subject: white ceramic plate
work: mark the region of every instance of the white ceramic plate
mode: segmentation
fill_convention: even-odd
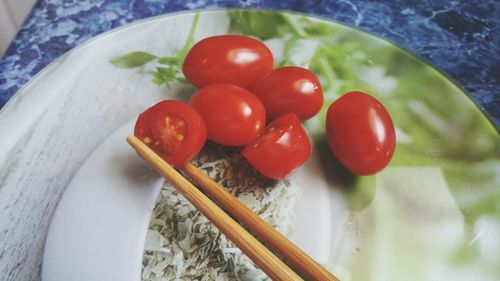
[[[146,233],[154,205],[163,183],[162,178],[149,167],[124,140],[133,130],[133,123],[130,122],[115,132],[100,145],[85,162],[72,180],[59,203],[50,227],[45,248],[42,276],[42,280],[140,280],[142,258]],[[329,244],[330,215],[327,184],[321,178],[310,176],[309,169],[318,169],[311,166],[318,161],[308,162],[298,173],[300,184],[296,187],[313,187],[300,189],[301,196],[294,211],[298,215],[295,219],[295,225],[299,225],[294,234],[294,239],[299,241],[299,245],[315,258],[324,262],[328,261],[328,250],[324,246]],[[319,219],[325,223],[319,224],[315,223]]]

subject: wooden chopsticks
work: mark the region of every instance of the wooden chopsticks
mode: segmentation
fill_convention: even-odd
[[[188,163],[181,169],[197,183],[203,191],[215,200],[229,213],[249,229],[266,244],[289,264],[301,272],[309,280],[323,280],[327,281],[332,280],[339,281],[339,280],[279,232],[230,193],[216,182],[190,163]]]
[[[303,280],[299,276],[274,254],[216,204],[171,166],[140,140],[134,136],[129,136],[127,140],[131,146],[163,176],[204,215],[230,240],[273,280]],[[181,169],[198,184],[200,188],[214,200],[218,202],[227,212],[237,219],[279,255],[292,267],[297,269],[308,280],[340,281],[299,248],[276,230],[217,183],[189,162]]]

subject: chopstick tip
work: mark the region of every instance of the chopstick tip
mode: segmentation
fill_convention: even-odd
[[[138,138],[133,135],[128,135],[126,139],[128,143],[129,143],[133,142],[137,140],[137,139]]]

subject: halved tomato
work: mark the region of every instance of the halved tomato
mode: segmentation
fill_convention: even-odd
[[[139,116],[135,124],[134,135],[151,148],[167,162],[175,168],[184,165],[197,155],[205,143],[207,135],[207,130],[203,119],[198,112],[184,103],[174,100],[164,100],[149,108],[141,114]]]
[[[269,178],[279,180],[285,178],[304,163],[309,158],[311,151],[311,147],[307,133],[302,126],[299,117],[294,113],[288,113],[277,118],[268,125],[262,135],[249,145],[244,148],[242,154],[250,163],[256,169],[265,176]]]

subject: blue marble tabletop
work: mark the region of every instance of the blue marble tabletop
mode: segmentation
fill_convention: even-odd
[[[35,6],[0,63],[0,108],[4,105],[27,81],[48,64],[70,49],[103,32],[136,20],[171,12],[208,8],[238,7],[289,10],[320,16],[339,21],[373,33],[397,44],[428,61],[446,74],[460,86],[468,92],[473,99],[491,118],[500,129],[500,94],[497,90],[500,71],[499,54],[498,48],[500,44],[499,18],[500,2],[496,0],[475,1],[401,0],[386,1],[342,0],[283,0],[279,1],[247,0],[62,0],[39,0]]]

